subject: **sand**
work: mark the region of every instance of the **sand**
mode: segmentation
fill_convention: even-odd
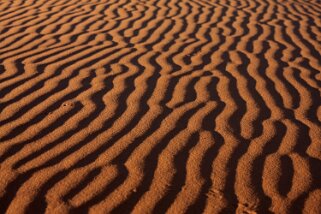
[[[321,0],[1,0],[0,5],[0,213],[18,214],[23,213],[178,213],[321,213],[321,39]]]

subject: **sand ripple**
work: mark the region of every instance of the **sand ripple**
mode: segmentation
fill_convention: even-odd
[[[251,213],[321,213],[321,109],[320,105],[321,73],[321,0],[280,1],[276,0],[93,0],[0,0],[0,213],[129,213]]]

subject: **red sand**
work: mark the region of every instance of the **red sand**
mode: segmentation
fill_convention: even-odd
[[[321,1],[315,0],[117,0],[1,0],[0,5],[0,213],[129,213],[256,213],[321,213],[321,111],[320,104],[321,74]]]

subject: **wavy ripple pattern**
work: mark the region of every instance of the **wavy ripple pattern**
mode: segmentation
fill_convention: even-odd
[[[276,0],[117,0],[7,0],[0,3],[0,213],[225,213],[321,213],[321,207],[321,42],[321,0],[280,1]]]

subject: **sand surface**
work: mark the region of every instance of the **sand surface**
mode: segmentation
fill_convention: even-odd
[[[283,213],[321,213],[321,98],[321,0],[0,0],[0,213],[113,213]]]

